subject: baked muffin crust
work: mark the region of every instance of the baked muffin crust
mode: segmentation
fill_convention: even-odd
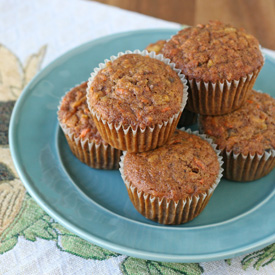
[[[121,123],[125,126],[130,125],[144,127],[162,123],[180,111],[183,99],[183,85],[177,73],[166,64],[156,59],[136,54],[125,54],[113,61],[108,62],[105,68],[99,71],[92,81],[90,90],[88,92],[88,99],[91,106],[102,118],[110,123],[117,125]]]
[[[220,116],[199,116],[199,122],[203,132],[211,137],[221,150],[226,149],[229,153],[232,149],[235,154],[241,153],[247,156],[249,152],[253,156],[255,153],[262,154],[266,151],[275,150],[275,99],[270,96],[270,95],[252,90],[244,104],[240,109],[228,114]]]
[[[137,187],[138,191],[142,191],[153,196],[176,200],[185,199],[188,197],[195,196],[207,192],[215,182],[219,172],[220,168],[217,155],[209,143],[196,135],[187,133],[183,131],[177,130],[168,142],[163,146],[151,151],[140,153],[126,153],[124,160],[124,173],[125,177],[133,186]]]
[[[95,140],[97,143],[102,142],[107,143],[103,141],[94,123],[87,104],[86,100],[86,96],[87,82],[86,82],[74,88],[65,95],[61,103],[60,108],[58,112],[59,121],[71,130],[69,131],[74,134],[76,138],[79,137],[84,140],[87,139],[90,141]]]
[[[237,80],[249,74],[262,67],[264,62],[262,54],[260,50],[258,40],[253,36],[245,32],[244,29],[238,29],[228,24],[224,24],[218,21],[211,21],[205,25],[199,24],[195,27],[186,28],[180,31],[175,35],[166,43],[161,51],[162,54],[176,64],[176,67],[182,70],[182,73],[186,75],[188,79],[203,80],[205,83],[210,81],[214,83],[221,80],[229,80],[227,81]]]
[[[154,51],[156,54],[160,54],[163,47],[166,42],[166,40],[158,40],[157,42],[149,44],[146,48],[147,51],[150,52]]]

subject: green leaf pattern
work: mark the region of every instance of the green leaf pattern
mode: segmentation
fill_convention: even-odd
[[[119,255],[115,253],[102,248],[91,244],[75,235],[71,234],[69,235],[62,235],[61,238],[61,244],[60,249],[62,250],[83,258],[88,259],[101,260],[105,260],[113,256],[117,256]]]
[[[193,275],[197,275],[202,274],[203,270],[199,264],[193,263],[189,264],[181,263],[173,263],[159,262],[139,259],[131,257],[127,257],[124,261],[121,266],[124,274],[131,275],[137,275],[141,274],[146,275],[158,275],[167,274],[176,275],[180,274]]]
[[[31,197],[27,194],[23,203],[22,209],[12,224],[3,233],[0,239],[1,243],[0,250],[0,254],[2,254],[13,248],[16,244],[19,236],[22,236],[26,239],[34,242],[38,238],[55,241],[58,248],[62,251],[67,252],[86,259],[103,260],[120,255],[115,253],[94,245],[80,238],[57,223],[41,209]]]
[[[18,214],[11,225],[4,231],[0,238],[1,245],[0,248],[0,253],[2,254],[11,249],[17,242],[19,236],[24,236],[28,240],[35,241],[37,237],[45,239],[53,239],[49,236],[50,234],[46,231],[49,226],[49,217],[34,201],[29,195],[26,195],[21,210]]]
[[[17,237],[18,236],[13,236],[15,237],[12,237],[2,242],[1,241],[0,248],[0,254],[2,254],[10,250],[16,245],[18,240]]]
[[[250,266],[253,265],[254,268],[258,270],[261,268],[259,267],[263,267],[273,262],[275,262],[275,244],[273,244],[263,249],[252,253],[244,257],[242,261],[241,260],[242,265],[245,270]]]

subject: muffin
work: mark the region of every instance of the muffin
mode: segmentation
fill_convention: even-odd
[[[185,108],[184,108],[178,123],[177,128],[181,128],[183,127],[192,125],[196,123],[197,121],[197,114],[190,111]],[[146,48],[147,51],[150,52],[154,51],[157,54],[161,53],[161,51],[163,47],[166,42],[166,40],[160,40],[156,42],[149,44]],[[187,101],[188,103],[188,100]]]
[[[210,139],[206,139],[204,135],[199,136],[196,132],[176,130],[170,140],[163,146],[151,151],[139,153],[133,153],[125,152],[121,159],[120,166],[120,171],[128,192],[130,199],[137,210],[145,217],[163,224],[179,224],[187,222],[193,219],[202,212],[219,182],[222,174],[221,159],[218,155],[219,153],[215,148]]]
[[[91,74],[87,90],[87,102],[99,132],[103,139],[112,146],[121,150],[126,150],[130,152],[139,152],[151,150],[166,143],[174,131],[178,122],[181,113],[185,105],[187,97],[187,90],[186,81],[182,75],[174,69],[174,65],[160,55],[153,53],[135,51],[134,53],[128,51],[125,53],[119,53],[117,57],[111,57],[111,61],[106,61],[105,64],[100,64],[100,68],[95,69],[95,73]]]
[[[166,40],[157,40],[159,41],[150,44],[145,48],[148,52],[152,52],[153,50],[156,54],[160,54],[163,47],[166,42]]]
[[[275,99],[267,94],[252,90],[241,108],[229,114],[218,116],[200,116],[199,119],[200,130],[212,138],[222,152],[224,163],[224,177],[231,180],[240,181],[251,181],[262,177],[269,173],[275,166]]]
[[[187,77],[189,88],[189,99],[186,108],[190,111],[204,115],[219,115],[231,112],[239,108],[245,100],[249,91],[251,91],[257,76],[264,63],[264,59],[261,52],[258,41],[255,37],[246,33],[243,29],[238,29],[228,24],[224,24],[218,21],[211,21],[205,25],[200,24],[195,27],[186,28],[180,31],[169,40],[163,47],[161,52],[165,57],[170,59],[176,66]]]
[[[61,100],[58,112],[58,120],[67,140],[69,146],[74,155],[82,162],[93,168],[102,169],[118,169],[121,151],[112,147],[102,139],[93,121],[93,119],[88,109],[86,98],[87,81],[71,89]]]

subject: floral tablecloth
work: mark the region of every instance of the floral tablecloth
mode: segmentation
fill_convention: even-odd
[[[128,274],[275,274],[275,243],[259,251],[228,260],[215,261],[204,263],[168,263],[143,260],[118,254],[89,243],[69,231],[60,225],[41,209],[26,191],[15,170],[9,150],[8,137],[9,120],[14,105],[22,90],[38,71],[64,52],[87,41],[113,33],[138,29],[159,28],[179,28],[178,24],[164,21],[89,1],[43,0],[10,0],[0,2],[0,152],[0,274]]]

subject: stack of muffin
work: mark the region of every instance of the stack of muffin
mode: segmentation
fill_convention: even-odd
[[[203,210],[220,180],[222,173],[222,161],[215,144],[205,135],[182,130],[175,130],[181,116],[181,123],[193,121],[195,112],[201,114],[199,118],[201,128],[214,139],[227,157],[225,166],[239,167],[239,163],[235,164],[230,157],[231,152],[219,145],[220,139],[215,134],[224,132],[222,120],[216,121],[226,116],[221,114],[238,111],[245,106],[248,98],[253,102],[251,89],[263,64],[263,60],[257,40],[243,31],[218,22],[211,22],[206,25],[200,25],[182,30],[168,41],[162,41],[148,47],[148,51],[140,51],[120,53],[101,64],[94,70],[89,80],[68,92],[61,101],[58,113],[59,121],[72,151],[81,161],[94,168],[105,169],[117,169],[120,164],[120,171],[130,198],[137,210],[147,218],[165,224],[180,224],[191,220]],[[258,167],[266,167],[262,163],[262,159],[274,166],[274,139],[270,141],[271,149],[263,157],[247,158],[240,153],[237,157],[232,148],[233,160],[238,160],[240,155],[252,163],[259,162]],[[268,100],[268,95],[264,95],[265,99],[257,102],[261,111],[261,103],[268,108],[267,125],[274,127],[274,100]],[[234,135],[238,132],[233,129],[232,122],[227,133]],[[275,133],[273,127],[267,137]],[[246,161],[243,165],[243,169],[247,169]],[[120,162],[118,157],[124,152]],[[259,117],[255,113],[254,120]],[[160,50],[161,55],[155,54]],[[238,115],[235,120],[239,122]]]
[[[229,25],[225,25],[220,22],[211,22],[206,25],[198,25],[192,28],[188,28],[181,31],[167,42],[159,41],[153,45],[148,45],[149,50],[152,46],[166,57],[170,58],[188,79],[189,91],[189,97],[186,108],[194,113],[188,115],[194,117],[195,113],[199,114],[198,122],[200,131],[212,138],[222,152],[224,164],[224,178],[236,181],[250,181],[258,179],[269,173],[275,167],[275,100],[267,94],[252,90],[255,81],[263,65],[264,61],[257,39],[251,35],[247,34],[243,29],[237,29]]]

